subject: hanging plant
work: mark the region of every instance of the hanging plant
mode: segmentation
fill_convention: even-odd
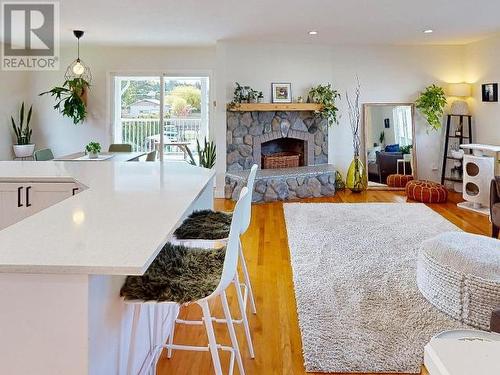
[[[433,85],[427,87],[420,95],[416,102],[416,107],[423,115],[426,119],[431,129],[436,131],[441,128],[442,124],[442,118],[444,113],[444,109],[447,103],[446,95],[443,88],[433,84]]]
[[[54,109],[59,111],[64,116],[71,118],[75,125],[81,123],[86,119],[87,115],[86,100],[87,102],[87,92],[90,86],[88,82],[82,78],[76,78],[65,81],[62,87],[55,87],[48,91],[41,93],[40,96],[48,94],[55,98],[56,102]]]
[[[316,112],[319,116],[328,120],[328,126],[332,125],[333,123],[338,124],[338,108],[335,104],[336,99],[340,98],[338,91],[332,88],[331,83],[326,85],[319,85],[310,89],[309,94],[309,100],[322,105],[322,109]]]

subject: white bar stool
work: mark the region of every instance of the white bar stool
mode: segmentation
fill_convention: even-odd
[[[202,321],[185,321],[173,318],[168,337],[168,343],[155,346],[151,349],[152,354],[143,366],[142,374],[152,368],[155,373],[157,360],[162,348],[166,348],[169,359],[173,350],[210,351],[214,368],[216,375],[222,375],[222,369],[218,351],[222,350],[231,352],[229,368],[229,374],[233,373],[235,359],[241,375],[245,373],[237,339],[226,295],[226,290],[230,284],[238,282],[238,275],[237,270],[239,250],[239,237],[243,223],[243,214],[246,201],[249,196],[246,186],[241,192],[240,197],[234,209],[230,232],[227,243],[221,277],[216,289],[209,295],[193,302],[201,307],[203,315]],[[209,344],[205,346],[178,345],[173,343],[173,338],[175,323],[198,325],[203,324],[206,330]],[[178,302],[168,301],[124,300],[126,304],[134,304],[134,317],[132,327],[132,332],[136,329],[136,324],[143,305],[150,305],[149,313],[153,315],[150,320],[152,324],[150,335],[152,342],[159,342],[154,338],[160,330],[157,310],[154,305],[167,304],[175,304],[182,307]],[[222,322],[226,323],[231,341],[231,346],[224,346],[217,343],[213,327],[213,322]],[[221,299],[225,319],[219,319],[212,317],[208,302],[218,297]],[[160,342],[165,343],[166,339]]]

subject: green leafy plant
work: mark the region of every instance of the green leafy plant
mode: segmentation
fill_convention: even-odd
[[[233,93],[233,100],[228,104],[228,108],[234,108],[238,107],[242,103],[246,103],[255,102],[263,99],[263,93],[253,89],[249,86],[243,86],[236,82],[235,83],[236,86]]]
[[[445,106],[447,102],[445,93],[443,88],[433,84],[433,85],[427,87],[420,95],[416,102],[416,108],[423,114],[432,130],[438,130],[442,125],[442,118],[444,111]]]
[[[208,141],[205,137],[204,142],[204,148],[202,149],[198,140],[197,141],[197,148],[199,163],[197,164],[192,154],[189,152],[190,160],[190,164],[199,166],[204,168],[211,169],[215,166],[216,160],[216,144],[212,141]]]
[[[101,147],[100,143],[92,141],[88,144],[87,144],[85,148],[88,154],[99,154],[97,153],[101,152]]]
[[[88,82],[81,78],[77,78],[65,81],[62,87],[55,87],[48,91],[41,93],[40,96],[48,94],[56,98],[56,104],[54,105],[54,109],[59,111],[63,116],[70,117],[75,125],[83,122],[87,116],[87,110],[85,100],[87,91],[90,86]]]
[[[335,104],[335,101],[341,97],[338,91],[332,88],[331,83],[326,85],[319,85],[310,89],[309,94],[309,99],[314,102],[322,105],[322,109],[316,113],[322,117],[328,119],[328,126],[334,123],[338,124],[338,108]]]
[[[410,154],[412,149],[412,145],[408,145],[404,146],[400,146],[400,150],[402,153],[403,154]]]
[[[32,130],[29,125],[31,120],[32,112],[32,107],[31,105],[25,118],[25,106],[23,101],[19,114],[19,122],[17,125],[12,115],[11,118],[12,125],[17,141],[16,145],[25,145],[30,144],[32,134]],[[26,118],[26,122],[24,121]]]
[[[379,136],[379,141],[382,145],[384,143],[385,139],[385,133],[386,132],[382,131]]]

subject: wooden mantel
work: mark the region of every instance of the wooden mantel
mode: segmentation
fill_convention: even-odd
[[[228,111],[239,112],[269,111],[317,111],[321,110],[322,105],[314,103],[241,103],[233,107],[228,106]]]

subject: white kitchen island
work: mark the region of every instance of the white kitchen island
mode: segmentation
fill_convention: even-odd
[[[148,309],[143,309],[136,332],[131,332],[132,309],[119,298],[119,291],[126,275],[142,275],[184,217],[195,209],[211,208],[213,204],[213,171],[191,166],[185,163],[95,163],[54,161],[50,162],[0,162],[0,183],[21,187],[17,203],[26,209],[25,192],[29,186],[47,183],[76,183],[81,192],[39,211],[0,231],[0,374],[81,375],[137,374],[149,355],[149,350],[152,345],[148,324],[150,315]],[[166,326],[177,309],[169,307],[159,311]],[[0,202],[0,208],[5,207],[10,195],[6,194]],[[163,332],[151,332],[156,338],[156,343],[163,338]],[[37,204],[35,195],[30,203],[30,207]],[[1,209],[0,215],[6,214],[7,210]]]

